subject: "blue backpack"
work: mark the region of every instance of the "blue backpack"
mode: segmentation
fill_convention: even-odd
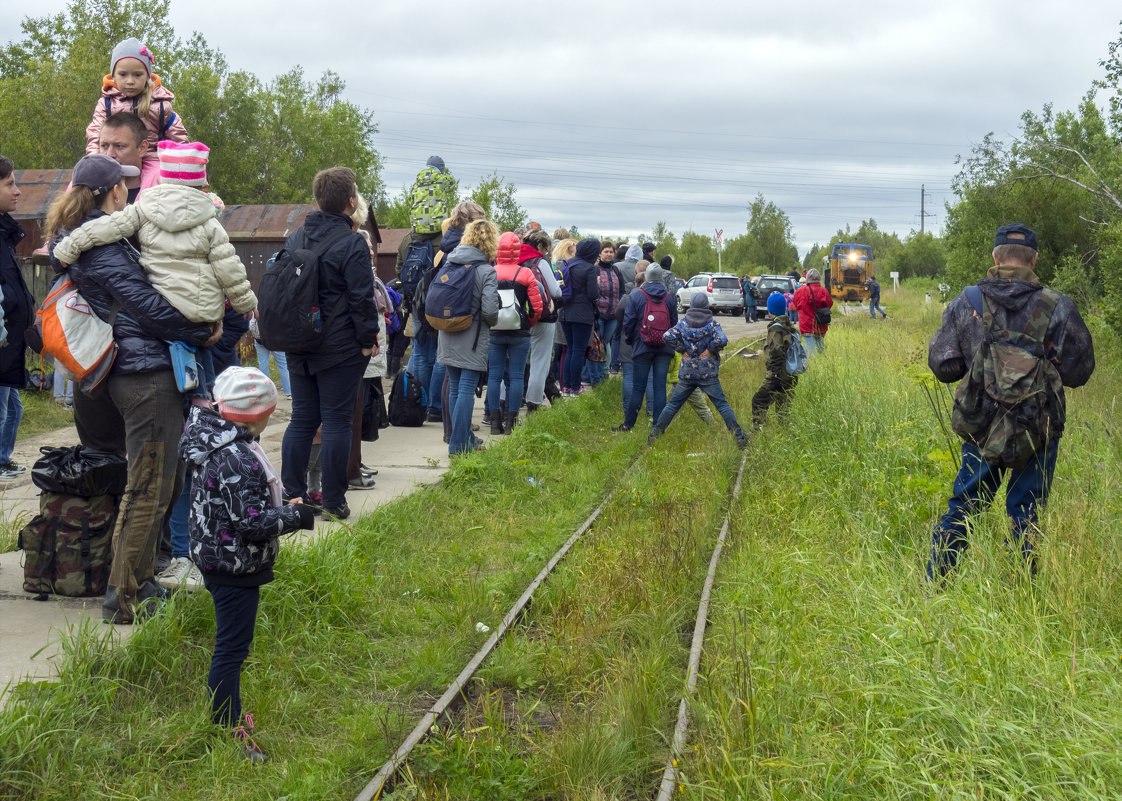
[[[800,336],[796,335],[792,337],[792,341],[787,350],[785,361],[785,367],[787,374],[796,376],[807,371],[809,359],[807,352]],[[778,326],[783,329],[785,327],[780,323],[772,323],[771,326]]]
[[[568,259],[561,264],[560,273],[560,281],[562,293],[562,305],[566,304],[571,300],[573,290],[570,275],[570,264]]]
[[[410,243],[403,261],[400,277],[402,286],[400,291],[408,310],[411,310],[416,291],[426,271],[432,268],[434,263],[434,252],[431,240],[415,240]]]
[[[425,297],[425,317],[429,325],[438,331],[457,332],[466,330],[472,325],[474,318],[474,297],[476,264],[460,264],[452,262],[444,262],[429,285]]]

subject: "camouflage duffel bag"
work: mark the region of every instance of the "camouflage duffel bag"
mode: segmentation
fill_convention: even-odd
[[[89,498],[65,494],[42,492],[40,496],[40,512],[19,533],[19,548],[24,551],[24,591],[41,595],[48,593],[67,596],[94,596],[104,594],[107,587],[111,558],[112,533],[117,513],[117,499],[111,495],[99,495]]]

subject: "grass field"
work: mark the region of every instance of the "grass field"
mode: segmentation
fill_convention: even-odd
[[[337,536],[283,549],[275,582],[264,589],[256,639],[243,679],[243,697],[273,761],[260,768],[245,763],[208,725],[205,680],[214,623],[208,596],[180,597],[122,648],[110,651],[95,628],[74,634],[60,684],[21,686],[0,717],[0,799],[350,799],[484,638],[474,624],[493,622],[606,490],[619,488],[603,517],[542,589],[522,625],[482,669],[461,710],[421,746],[411,779],[400,782],[390,798],[627,799],[651,797],[658,780],[683,681],[689,633],[708,554],[724,513],[738,453],[723,426],[704,427],[687,408],[649,452],[643,424],[628,436],[608,432],[619,420],[617,387],[610,386],[590,398],[535,417],[502,446],[459,460],[440,485],[390,505]],[[1121,796],[1122,606],[1115,567],[1119,562],[1118,470],[1122,448],[1113,417],[1122,384],[1114,338],[1096,329],[1099,367],[1088,387],[1069,393],[1069,419],[1051,502],[1043,517],[1042,572],[1032,583],[1016,574],[1004,552],[1001,508],[979,519],[960,572],[944,592],[933,592],[922,576],[929,532],[954,475],[956,445],[944,435],[929,399],[941,392],[926,370],[926,340],[940,319],[919,293],[886,296],[890,320],[837,316],[826,353],[801,380],[790,417],[755,436],[713,604],[689,753],[682,761],[681,798],[1116,798]],[[762,373],[761,363],[737,358],[724,366],[722,380],[743,423]]]

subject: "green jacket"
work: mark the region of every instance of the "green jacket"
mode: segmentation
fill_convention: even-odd
[[[774,318],[768,327],[766,341],[764,349],[766,372],[785,378],[791,378],[786,370],[786,355],[794,337],[799,336],[798,330],[787,315],[782,315]]]

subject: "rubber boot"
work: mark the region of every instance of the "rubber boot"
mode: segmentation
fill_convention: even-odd
[[[503,432],[505,434],[512,434],[514,428],[518,422],[518,412],[508,412],[504,415]]]

